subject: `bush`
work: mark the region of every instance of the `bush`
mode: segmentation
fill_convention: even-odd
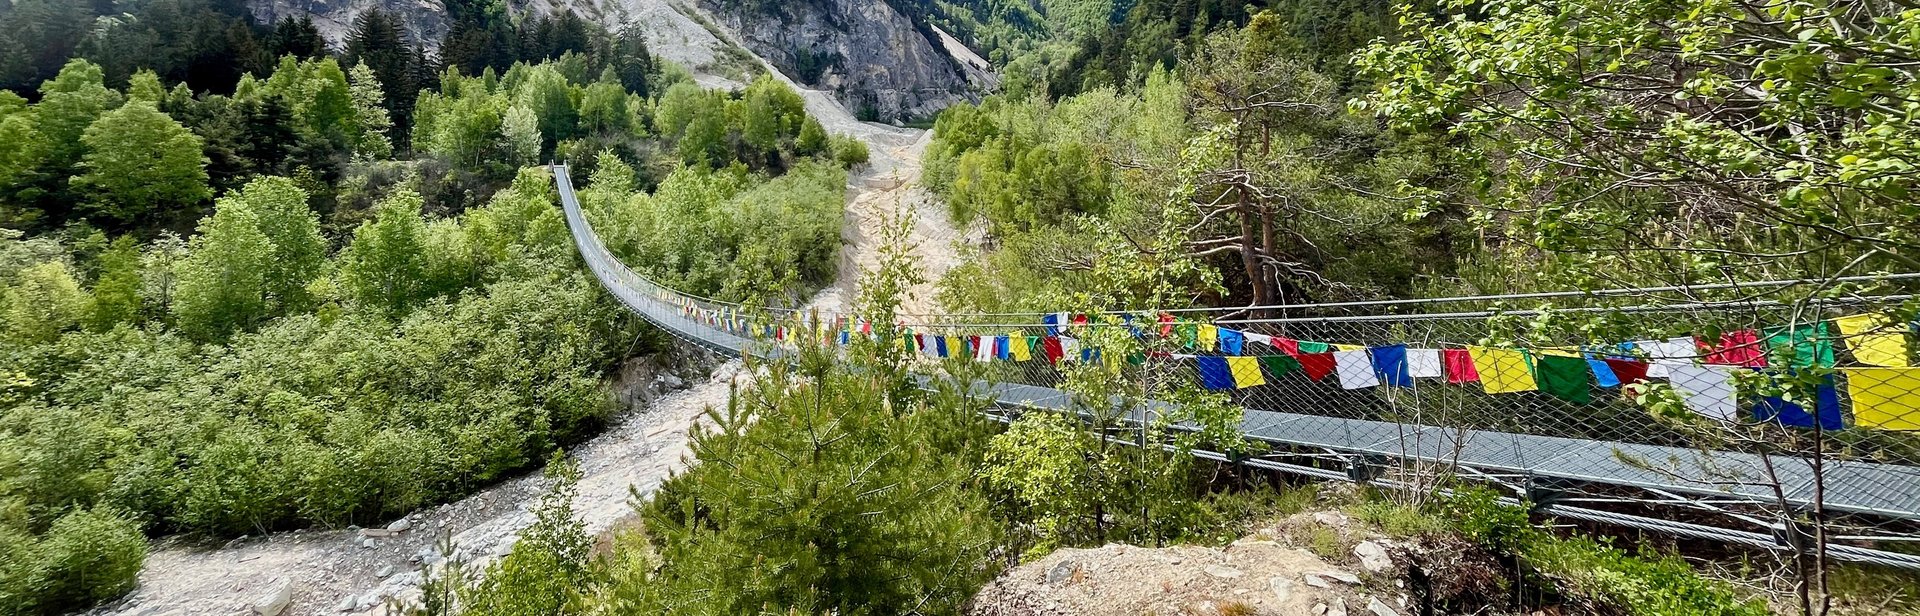
[[[869,151],[865,143],[854,138],[836,135],[830,139],[830,147],[834,160],[846,168],[851,169],[869,163]]]
[[[83,608],[132,590],[146,555],[147,544],[139,526],[126,515],[104,508],[71,511],[54,522],[45,535],[36,539],[21,531],[0,526],[0,615],[59,614]]]
[[[891,400],[880,381],[817,356],[771,366],[751,390],[740,393],[726,410],[709,413],[716,428],[695,433],[693,449],[698,465],[665,483],[642,515],[663,559],[658,572],[641,580],[642,588],[613,589],[612,595],[630,598],[615,613],[696,614],[796,613],[954,613],[990,572],[986,557],[997,538],[984,498],[967,487],[972,473],[966,454],[939,447],[949,437],[935,428],[950,425],[947,414],[972,412],[953,399]]]

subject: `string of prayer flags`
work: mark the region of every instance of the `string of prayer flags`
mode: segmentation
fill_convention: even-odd
[[[1357,389],[1378,386],[1380,382],[1365,348],[1355,350],[1343,350],[1332,353],[1340,381],[1340,386],[1344,389]]]
[[[1320,352],[1318,353],[1301,353],[1295,358],[1301,366],[1304,373],[1313,381],[1318,382],[1323,380],[1336,369],[1336,360],[1332,353]]]
[[[1855,423],[1860,426],[1902,431],[1920,431],[1920,368],[1855,368],[1845,370]]]
[[[1589,378],[1590,367],[1585,358],[1551,353],[1541,353],[1535,359],[1535,379],[1540,390],[1547,393],[1568,401],[1582,404],[1591,403],[1591,382]]]
[[[1441,352],[1436,349],[1430,349],[1410,348],[1405,350],[1406,356],[1406,363],[1409,375],[1414,378],[1440,378],[1444,376],[1444,372]]]
[[[1441,356],[1446,382],[1450,384],[1462,384],[1479,381],[1479,376],[1474,362],[1468,349],[1442,349]]]
[[[1703,338],[1696,338],[1695,344],[1703,358],[1702,362],[1710,364],[1762,368],[1767,366],[1766,354],[1757,331],[1750,329],[1723,332],[1718,342]]]
[[[1225,357],[1213,356],[1198,356],[1196,360],[1197,369],[1202,385],[1205,389],[1217,391],[1233,389],[1235,385],[1233,376]]]
[[[1220,352],[1226,355],[1243,355],[1246,338],[1241,332],[1222,328],[1218,332]]]
[[[1373,347],[1367,351],[1370,357],[1372,366],[1379,382],[1389,386],[1400,387],[1413,387],[1413,381],[1407,361],[1407,347],[1402,344],[1389,346]]]
[[[1293,371],[1302,368],[1298,359],[1288,355],[1270,355],[1258,357],[1260,362],[1266,369],[1273,379],[1278,380]]]
[[[1525,353],[1519,350],[1469,346],[1474,368],[1486,393],[1491,394],[1536,391],[1538,386]]]
[[[1266,384],[1258,358],[1254,357],[1237,356],[1224,358],[1230,370],[1235,387],[1242,389]]]
[[[1830,368],[1836,365],[1835,348],[1826,322],[1809,325],[1770,328],[1763,330],[1769,350],[1776,356],[1790,357],[1789,366],[1797,369],[1817,366]]]
[[[1733,379],[1732,368],[1718,365],[1675,365],[1669,367],[1669,378],[1672,386],[1680,395],[1687,408],[1700,415],[1729,422],[1739,422],[1737,394]]]
[[[1895,326],[1885,316],[1876,314],[1861,314],[1832,320],[1841,331],[1856,360],[1863,364],[1884,367],[1909,367],[1908,352],[1905,336],[1900,328]]]
[[[1763,396],[1757,401],[1753,412],[1757,420],[1775,422],[1781,426],[1828,430],[1841,430],[1845,427],[1837,391],[1832,376],[1822,377],[1822,382],[1816,386],[1814,394],[1814,413],[1809,415],[1801,401],[1791,401],[1778,396]]]

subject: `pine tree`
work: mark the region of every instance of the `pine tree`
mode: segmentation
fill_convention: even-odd
[[[618,37],[613,65],[617,72],[620,83],[628,92],[647,98],[651,93],[651,84],[654,79],[655,63],[646,43],[644,32],[638,26],[629,26],[621,30]]]
[[[404,129],[410,126],[411,112],[419,90],[419,84],[428,82],[417,81],[421,67],[421,52],[410,44],[402,24],[397,15],[375,7],[357,16],[342,59],[348,65],[365,64],[371,68],[382,89],[385,107],[395,125]]]
[[[267,42],[266,50],[272,57],[277,58],[289,55],[302,59],[311,59],[325,56],[328,52],[327,43],[312,20],[311,15],[303,15],[298,19],[288,16],[276,22],[274,29]]]

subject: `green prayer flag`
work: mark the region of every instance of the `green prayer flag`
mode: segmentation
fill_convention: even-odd
[[[1534,356],[1536,382],[1540,390],[1569,401],[1584,404],[1591,402],[1590,367],[1584,358],[1577,356],[1567,356],[1551,354],[1539,354]]]
[[[1266,369],[1273,379],[1278,379],[1291,372],[1301,368],[1298,360],[1291,356],[1285,355],[1273,355],[1269,356],[1260,356],[1259,361]]]
[[[1327,343],[1302,340],[1298,342],[1298,347],[1301,353],[1313,354],[1329,352],[1329,346]]]
[[[1175,326],[1175,332],[1184,347],[1191,349],[1197,346],[1198,340],[1198,328],[1197,324],[1191,323],[1182,323]]]
[[[1792,368],[1805,368],[1817,365],[1830,368],[1836,366],[1834,341],[1829,335],[1827,322],[1819,322],[1811,326],[1783,327],[1768,328],[1763,331],[1771,355],[1775,357],[1790,356]]]

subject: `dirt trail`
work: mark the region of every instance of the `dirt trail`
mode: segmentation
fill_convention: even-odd
[[[850,178],[849,201],[844,214],[838,279],[808,305],[824,314],[850,311],[858,295],[860,274],[876,267],[884,244],[883,230],[889,218],[904,217],[913,221],[907,240],[924,276],[924,281],[911,289],[899,312],[909,315],[937,313],[936,285],[940,277],[961,262],[960,246],[976,239],[953,226],[941,202],[920,186],[920,157],[932,137],[927,131],[917,131],[917,137],[909,144],[887,147],[871,142],[873,167]]]

